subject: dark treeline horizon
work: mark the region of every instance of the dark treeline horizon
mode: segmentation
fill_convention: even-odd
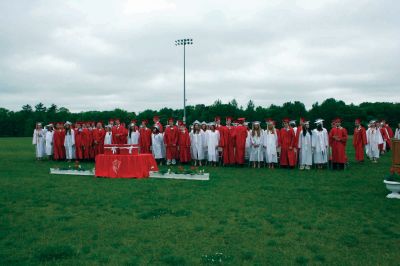
[[[316,119],[321,118],[326,121],[324,126],[329,129],[331,120],[337,117],[344,119],[342,125],[352,134],[355,119],[360,118],[364,126],[372,119],[380,120],[385,119],[393,129],[400,121],[400,103],[380,102],[365,102],[358,105],[352,104],[347,104],[343,101],[330,98],[321,103],[315,102],[309,110],[306,109],[304,104],[298,101],[291,102],[287,102],[279,106],[273,104],[267,107],[261,106],[255,106],[251,99],[245,107],[239,106],[235,99],[227,103],[223,103],[219,100],[208,106],[201,104],[186,107],[187,124],[190,124],[196,120],[209,122],[214,120],[215,116],[220,116],[223,124],[226,116],[230,116],[234,118],[245,117],[247,122],[260,121],[264,123],[265,119],[271,118],[277,121],[277,128],[281,127],[280,121],[284,118],[290,118],[298,121],[302,117],[311,122],[311,127],[315,127],[313,123]],[[148,109],[138,113],[126,111],[118,108],[111,111],[89,111],[74,113],[70,112],[67,108],[58,106],[53,104],[48,107],[41,103],[39,103],[33,107],[27,104],[22,106],[21,110],[17,111],[11,111],[0,107],[0,136],[5,137],[16,136],[20,137],[27,136],[31,136],[36,122],[41,122],[47,124],[52,122],[101,121],[107,123],[109,119],[119,118],[123,122],[128,123],[133,119],[142,120],[147,118],[152,126],[152,119],[156,114],[160,117],[162,124],[166,124],[168,118],[182,119],[183,115],[183,109],[174,109],[165,107],[159,110],[152,110]]]

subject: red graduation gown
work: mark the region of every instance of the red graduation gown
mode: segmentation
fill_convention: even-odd
[[[97,129],[93,129],[93,140],[94,152],[95,156],[99,154],[103,154],[104,152],[104,144],[105,130],[103,129],[99,129],[95,128]]]
[[[139,140],[140,152],[143,153],[152,153],[150,152],[151,140],[151,136],[152,132],[151,129],[147,128],[140,128],[139,132],[140,134]]]
[[[90,134],[92,134],[88,128],[83,128],[82,131],[82,145],[84,149],[83,150],[83,155],[84,159],[90,159],[91,140],[91,138]]]
[[[360,126],[362,127],[356,128],[354,129],[353,140],[353,144],[355,151],[355,155],[356,161],[363,161],[364,159],[364,148],[367,143],[366,131],[364,127]]]
[[[229,126],[222,126],[219,128],[220,138],[220,144],[219,144],[223,149],[223,164],[226,165],[234,164],[235,162],[235,155],[234,151],[235,143],[234,132],[235,128],[233,126],[227,127]]]
[[[183,133],[180,129],[178,138],[179,156],[179,160],[181,163],[190,162],[191,159],[190,148],[191,145],[190,138],[188,130],[185,130]]]
[[[336,127],[332,128],[329,134],[329,143],[332,148],[332,163],[346,163],[347,159],[346,153],[345,149],[348,135],[346,129],[341,127],[339,128]],[[334,136],[338,137],[338,140],[334,140]]]
[[[244,164],[245,156],[245,149],[247,134],[248,134],[247,127],[246,127],[242,125],[238,125],[234,130],[234,141],[236,149],[235,152],[235,160],[237,164]]]
[[[64,146],[65,132],[62,128],[61,130],[56,129],[53,136],[54,158],[56,160],[61,160],[65,159],[65,148]]]
[[[127,142],[127,130],[121,125],[117,126],[114,126],[112,129],[112,142],[115,144],[126,144]]]
[[[164,135],[164,143],[166,147],[166,154],[167,160],[177,159],[177,150],[178,138],[178,134],[179,134],[177,126],[169,126],[167,127],[166,127]]]
[[[83,130],[76,130],[74,131],[75,143],[75,147],[76,159],[83,159],[84,157],[84,135]]]
[[[280,131],[279,138],[278,140],[281,148],[280,163],[280,165],[285,166],[295,166],[296,162],[296,159],[294,150],[296,142],[296,137],[293,129],[291,128],[287,128],[289,129],[282,128]]]

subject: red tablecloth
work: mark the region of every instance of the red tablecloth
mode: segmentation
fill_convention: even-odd
[[[96,156],[95,163],[95,177],[122,178],[144,178],[149,177],[149,171],[158,171],[157,164],[152,154],[126,155],[112,155],[100,154]]]

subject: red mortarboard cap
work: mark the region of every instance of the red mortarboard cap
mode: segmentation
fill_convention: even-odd
[[[221,120],[220,116],[216,116],[214,121],[220,121]]]
[[[225,120],[231,120],[232,122],[233,118],[229,116],[225,118],[227,119]]]
[[[341,123],[341,118],[337,118],[333,121],[336,123]]]
[[[132,123],[136,124],[137,123],[137,119],[132,119],[131,122]]]
[[[145,126],[148,122],[148,120],[144,119],[143,121],[142,119],[142,124],[145,124]]]
[[[177,121],[178,125],[178,126],[182,126],[183,125],[183,121],[179,120]]]
[[[286,118],[282,119],[282,123],[283,122],[289,123],[290,121],[290,119],[289,118]]]
[[[155,116],[154,115],[153,120],[159,120],[159,116]]]
[[[358,118],[356,119],[355,120],[356,123],[361,123],[361,119]]]
[[[174,122],[174,119],[173,118],[169,118],[168,121],[169,122]]]

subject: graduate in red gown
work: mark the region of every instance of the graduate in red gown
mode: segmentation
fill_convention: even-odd
[[[279,144],[281,148],[280,161],[280,165],[284,167],[287,167],[292,168],[295,166],[296,162],[295,153],[297,149],[296,150],[295,143],[296,143],[294,130],[289,125],[289,119],[285,118],[283,121],[283,127],[280,131],[279,140]]]
[[[386,132],[387,138],[385,142],[386,142],[386,150],[390,150],[391,148],[391,140],[394,136],[393,130],[390,127],[386,122],[385,120],[382,120],[382,128],[384,128]]]
[[[329,143],[332,149],[332,165],[333,169],[337,169],[340,170],[344,169],[344,165],[347,161],[346,150],[345,151],[348,136],[347,131],[345,128],[341,127],[341,120],[342,119],[339,118],[335,119],[335,127],[332,128],[329,134]]]
[[[355,158],[357,162],[364,162],[364,149],[367,142],[366,130],[365,129],[361,124],[361,120],[356,118],[355,123],[355,127],[353,137],[353,144],[355,151]]]
[[[169,118],[168,122],[168,126],[165,128],[164,139],[164,143],[166,147],[166,153],[167,165],[174,164],[176,164],[177,151],[178,137],[179,131],[178,127],[174,125],[174,121],[173,118]]]
[[[233,127],[232,122],[232,118],[230,117],[226,117],[226,124],[225,126],[221,126],[219,127],[220,139],[220,147],[222,147],[223,161],[224,166],[231,165],[235,164],[235,155],[234,151],[235,147],[235,137],[234,139],[235,131],[235,127]]]
[[[85,160],[89,160],[90,158],[91,140],[92,140],[91,133],[88,127],[89,123],[87,122],[83,122],[82,125],[82,137],[83,153],[83,157]]]
[[[54,156],[54,160],[64,160],[65,158],[65,150],[64,143],[65,135],[65,131],[63,127],[63,123],[59,122],[57,123],[56,124],[56,130],[54,131],[53,140]]]
[[[104,152],[104,145],[105,131],[102,126],[102,122],[98,122],[95,129],[93,129],[93,144],[95,156],[99,154],[103,154]]]
[[[247,127],[245,125],[244,127],[245,118],[237,118],[239,125],[235,128],[234,132],[235,150],[235,160],[236,164],[241,165],[243,165],[245,161],[245,155],[246,141],[248,133]]]
[[[159,128],[159,133],[163,133],[164,131],[162,124],[160,122],[160,118],[158,116],[154,116],[153,118],[154,126],[157,126],[158,130]]]
[[[191,145],[189,132],[185,125],[184,125],[182,121],[180,121],[179,126],[178,146],[179,150],[179,159],[180,163],[187,163],[191,161],[191,157],[190,150]]]
[[[96,127],[96,123],[93,121],[91,121],[89,127],[88,127],[90,134],[89,133],[90,139],[89,156],[90,159],[94,159],[95,158],[95,154],[94,141],[93,131]]]
[[[115,121],[115,125],[112,130],[113,144],[126,144],[127,142],[127,133],[125,128],[121,124],[119,119],[116,119]]]
[[[382,137],[383,139],[383,143],[381,144],[379,144],[379,149],[382,155],[383,154],[387,151],[388,142],[390,142],[389,134],[385,126],[383,121],[381,121],[377,123]]]
[[[82,160],[84,157],[84,139],[82,125],[80,122],[76,122],[75,125],[74,133],[75,141],[75,155],[77,160]]]
[[[303,127],[305,122],[305,120],[304,118],[300,118],[300,122],[298,128],[297,126],[295,131],[294,129],[295,135],[295,143],[294,147],[298,147],[300,135],[301,135],[303,131]],[[295,149],[295,164],[296,166],[299,159],[299,153],[297,149]]]
[[[143,120],[141,126],[139,130],[140,135],[139,139],[140,153],[151,153],[150,149],[151,145],[151,138],[152,130],[147,127],[148,120]]]

